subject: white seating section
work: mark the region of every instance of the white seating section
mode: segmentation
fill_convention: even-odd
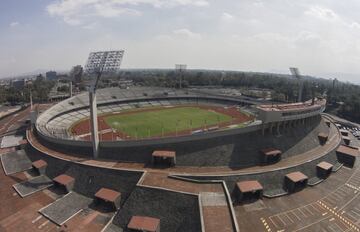
[[[167,89],[154,87],[135,87],[131,89],[125,89],[113,88],[101,89],[97,91],[98,114],[102,114],[115,113],[130,109],[150,107],[156,107],[187,104],[199,104],[224,105],[224,101],[214,101],[208,102],[207,100],[183,99],[160,99],[166,97],[186,96],[188,94],[180,90]],[[44,112],[38,117],[36,125],[38,131],[44,135],[57,138],[68,139],[75,139],[68,130],[76,122],[90,116],[89,103],[89,98],[87,93],[83,93],[58,103]],[[157,98],[161,100],[149,100],[149,98]],[[137,99],[137,101],[129,101],[132,99]],[[196,97],[193,93],[191,96]]]

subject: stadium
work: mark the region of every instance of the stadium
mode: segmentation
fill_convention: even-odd
[[[247,104],[230,98],[210,97],[166,89],[143,88],[128,90],[110,89],[100,90],[98,99],[100,151],[100,157],[111,158],[106,149],[116,147],[119,152],[115,155],[112,150],[112,157],[121,160],[132,159],[121,152],[121,148],[136,149],[146,145],[157,146],[169,149],[179,143],[191,140],[195,137],[203,141],[204,137],[217,137],[217,133],[224,133],[237,128],[242,128],[257,123],[253,114],[249,111],[242,111],[240,107]],[[67,100],[54,106],[40,116],[37,120],[37,132],[42,139],[54,145],[62,144],[71,145],[75,148],[80,147],[86,150],[86,146],[91,149],[89,110],[87,96],[84,94]]]
[[[309,122],[309,130],[315,129],[320,130],[316,123],[325,124],[318,117],[324,109],[325,101],[318,101],[313,105],[306,103],[310,106],[304,111],[304,105],[291,105],[287,106],[293,114],[274,115],[282,111],[274,111],[266,106],[251,107],[251,102],[224,96],[211,96],[199,93],[169,89],[155,88],[140,88],[120,91],[117,87],[98,91],[98,115],[100,147],[100,158],[134,162],[146,163],[151,160],[151,155],[154,150],[172,150],[177,152],[177,161],[180,166],[221,166],[240,167],[256,165],[259,163],[258,154],[251,158],[247,157],[239,157],[238,162],[232,158],[235,149],[228,144],[238,147],[235,152],[242,153],[251,146],[249,138],[253,141],[258,133],[264,135],[258,138],[265,144],[266,139],[273,139],[272,133],[280,135],[280,128],[285,131],[286,124],[305,123],[306,118]],[[36,122],[37,134],[42,141],[61,151],[67,152],[80,151],[85,155],[91,154],[90,114],[88,97],[85,93],[64,101],[52,107],[40,115]],[[283,144],[278,144],[284,152],[284,156],[291,156],[292,152],[285,146],[294,146],[282,138]],[[221,157],[213,157],[214,160],[208,159],[211,153],[219,153]],[[241,147],[242,142],[248,146]],[[184,146],[188,149],[177,149]],[[299,133],[299,137],[307,135]],[[191,162],[196,158],[198,162]],[[239,142],[233,142],[234,138]],[[263,147],[258,150],[267,149]],[[222,149],[221,153],[216,151]],[[61,149],[66,146],[66,150]]]
[[[136,92],[138,90],[124,91],[120,91],[126,96],[121,96],[118,89],[108,89],[100,91],[101,97],[99,104],[99,129],[102,140],[106,141],[123,140],[148,139],[159,137],[165,137],[185,135],[189,135],[199,132],[220,129],[225,129],[228,125],[241,127],[243,123],[249,122],[252,118],[236,109],[237,101],[229,99],[213,98],[209,98],[193,95],[194,96],[178,93],[169,89],[158,90],[148,89],[149,93],[145,90]],[[46,122],[42,122],[46,133],[63,138],[73,137],[78,140],[89,140],[90,126],[88,103],[80,104],[87,96],[86,95],[70,99],[62,104],[74,105],[74,108],[63,112],[59,110],[59,106],[55,106],[46,114],[53,115],[57,112],[60,113]],[[65,131],[61,134],[57,134],[57,131]],[[48,131],[54,128],[54,132]],[[70,128],[65,125],[71,124]],[[110,93],[103,94],[105,91]],[[180,94],[178,97],[174,94]]]
[[[40,196],[37,202],[49,195],[53,200],[42,204],[37,212],[54,227],[73,228],[77,225],[82,225],[89,230],[91,224],[95,231],[161,231],[197,231],[254,231],[272,231],[286,229],[322,228],[327,226],[315,222],[329,213],[341,203],[352,207],[356,202],[353,195],[360,177],[357,172],[358,143],[348,131],[341,130],[337,120],[324,113],[326,99],[315,98],[305,102],[285,104],[272,104],[242,96],[231,96],[215,90],[200,89],[175,89],[155,87],[134,87],[126,89],[114,88],[99,89],[96,93],[97,98],[99,149],[98,156],[94,158],[91,125],[90,97],[87,93],[80,94],[53,105],[34,107],[31,114],[31,124],[26,131],[26,139],[13,149],[2,152],[1,159],[5,174],[9,176],[27,172],[31,177],[13,185],[14,190],[22,199]],[[23,113],[14,115],[15,122],[24,122],[29,116],[30,108]],[[285,205],[291,208],[291,218],[287,213]],[[101,214],[102,220],[95,220],[95,215]],[[344,219],[339,217],[334,220],[341,223]],[[338,194],[345,195],[339,201]],[[357,228],[355,224],[351,224],[350,228]],[[81,224],[91,221],[87,226]]]

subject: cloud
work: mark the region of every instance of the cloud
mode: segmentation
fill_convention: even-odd
[[[323,22],[327,23],[331,23],[333,26],[337,26],[339,30],[340,29],[356,30],[360,30],[360,25],[358,22],[351,20],[353,19],[348,18],[344,15],[340,15],[334,12],[336,11],[333,10],[325,7],[317,6],[311,6],[308,10],[304,12],[305,15],[313,17],[318,19]],[[342,33],[337,33],[340,34]]]
[[[201,39],[202,37],[199,33],[195,33],[186,28],[181,28],[183,29],[178,29],[173,31],[173,34],[181,38],[194,39]]]
[[[192,32],[192,31],[186,28],[183,28],[174,30],[169,34],[162,34],[155,37],[156,40],[166,42],[173,42],[177,40],[181,40],[198,41],[202,39],[202,35],[199,33]]]
[[[209,4],[209,2],[205,0],[194,0],[196,1],[192,0],[175,0],[173,1],[168,1],[170,3],[173,2],[172,4],[175,6],[178,5],[183,5],[183,6],[187,5],[191,5],[201,7],[210,5]],[[164,1],[164,2],[168,2],[166,1]]]
[[[97,16],[100,16],[105,18],[109,18],[116,17],[126,14],[126,15],[139,16],[141,15],[141,12],[138,11],[133,9],[128,8],[116,7],[115,8],[113,4],[106,3],[108,4],[95,4],[94,7],[96,11]]]
[[[353,29],[358,29],[359,31],[360,27],[360,24],[356,22],[351,22],[353,23],[349,23],[348,26]]]
[[[30,18],[25,27],[35,30],[14,30],[24,26],[22,21],[19,26],[11,28],[9,20],[7,27],[16,31],[1,36],[0,50],[4,50],[3,56],[10,52],[10,44],[16,44],[18,64],[41,65],[40,61],[50,66],[54,63],[67,67],[71,65],[68,54],[64,54],[64,47],[71,45],[74,55],[71,56],[72,62],[77,63],[82,61],[89,48],[102,50],[104,44],[114,44],[129,51],[127,57],[132,53],[132,60],[127,58],[124,64],[129,63],[131,67],[145,67],[171,65],[179,59],[186,60],[191,67],[240,69],[257,71],[280,70],[290,64],[304,67],[304,72],[312,73],[331,72],[347,72],[360,73],[359,61],[360,53],[360,15],[355,12],[360,11],[360,0],[349,0],[345,3],[336,0],[318,1],[305,0],[299,1],[259,0],[229,0],[225,1],[205,0],[47,0],[46,17],[52,17],[67,24],[78,26],[74,28],[67,28],[74,36],[69,37],[62,30],[58,30],[52,19],[37,28],[38,21]],[[59,47],[58,59],[51,60],[42,55],[53,51],[54,47]],[[37,59],[25,59],[20,54],[24,52],[31,54],[38,50],[44,50],[43,54],[38,53]],[[1,72],[11,73],[19,67],[0,65]],[[112,34],[112,39],[98,40],[105,34]],[[161,52],[161,57],[148,55],[155,51]],[[39,47],[30,43],[35,39],[39,40]],[[24,41],[26,34],[31,39]],[[12,21],[17,21],[16,16]]]
[[[92,23],[82,26],[83,29],[93,30],[94,29],[98,26],[98,23],[94,22],[96,23]]]
[[[229,13],[225,12],[223,12],[221,17],[221,21],[222,20],[226,22],[233,22],[235,20],[235,16]]]
[[[309,31],[302,31],[295,37],[295,41],[302,42],[312,41],[312,42],[321,40],[321,37],[319,35]]]
[[[339,20],[339,16],[332,10],[331,9],[319,6],[311,6],[309,10],[305,11],[305,14],[311,16],[312,16],[324,21],[335,21]]]
[[[91,24],[94,19],[98,17],[105,18],[111,18],[118,17],[122,15],[129,15],[136,16],[141,14],[138,11],[122,6],[121,2],[116,1],[92,0],[62,0],[48,5],[46,9],[50,16],[61,17],[64,21],[66,23],[73,26],[88,24]]]
[[[21,23],[17,22],[12,22],[8,25],[11,27],[15,27],[19,25]]]
[[[135,8],[144,5],[149,5],[155,8],[170,8],[180,6],[190,6],[203,7],[209,5],[208,1],[204,0],[60,0],[49,4],[46,8],[46,10],[50,16],[62,18],[66,23],[73,26],[87,24],[89,20],[97,17],[106,18],[112,18],[124,15],[139,16],[143,13]]]

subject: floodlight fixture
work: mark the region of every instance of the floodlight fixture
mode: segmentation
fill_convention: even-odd
[[[91,52],[89,55],[88,60],[85,66],[85,72],[88,74],[97,74],[98,72],[107,73],[111,73],[118,72],[120,69],[121,62],[124,54],[124,50],[114,50],[112,51],[105,51]]]
[[[289,68],[292,75],[296,78],[300,78],[300,73],[298,69],[298,68],[295,67],[291,67]]]
[[[85,73],[91,76],[95,76],[95,80],[93,81],[92,85],[89,90],[90,119],[91,123],[91,136],[93,148],[93,154],[94,158],[98,157],[99,140],[98,127],[97,109],[96,96],[96,92],[97,86],[102,74],[104,73],[108,74],[117,73],[120,69],[121,62],[124,54],[124,50],[116,50],[112,51],[108,51],[90,52],[88,60],[85,66]]]
[[[178,71],[181,72],[186,70],[187,66],[186,64],[175,64],[175,68],[177,72]]]
[[[301,102],[302,100],[303,85],[303,81],[300,73],[298,69],[299,68],[293,67],[291,67],[289,68],[291,73],[294,78],[298,79],[299,83],[298,100],[298,102]]]
[[[105,51],[91,52],[89,55],[88,60],[85,66],[85,73],[91,76],[96,76],[95,80],[92,86],[92,91],[96,91],[97,85],[100,78],[102,74],[112,74],[117,73],[120,69],[120,67],[124,53],[124,50],[115,50],[111,51]]]

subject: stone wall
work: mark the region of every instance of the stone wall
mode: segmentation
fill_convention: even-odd
[[[145,216],[158,218],[161,220],[160,225],[160,231],[194,232],[198,232],[201,231],[201,222],[199,204],[197,196],[188,194],[180,193],[164,190],[139,186],[137,186],[121,209],[119,210],[114,218],[113,223],[126,231],[126,227],[133,215]]]
[[[61,174],[66,174],[75,178],[74,191],[83,195],[93,198],[95,193],[102,187],[109,188],[122,193],[122,203],[125,201],[132,191],[144,172],[138,171],[114,170],[110,169],[90,166],[71,162],[55,158],[44,154],[34,149],[30,145],[26,147],[26,152],[29,158],[33,161],[41,159],[45,160],[48,164],[46,170],[46,174],[49,178],[53,178]]]

